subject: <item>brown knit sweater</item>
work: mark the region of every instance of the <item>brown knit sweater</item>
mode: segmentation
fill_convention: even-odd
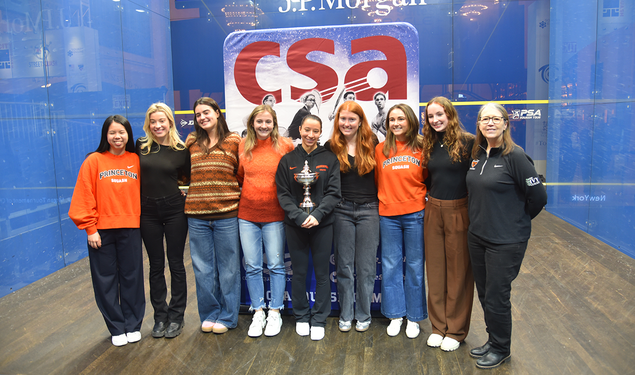
[[[241,138],[236,134],[232,133],[225,138],[220,146],[208,154],[204,153],[195,142],[190,146],[191,162],[191,181],[185,205],[185,213],[196,218],[209,220],[236,217],[240,195],[240,188],[236,176],[238,165],[238,149]]]

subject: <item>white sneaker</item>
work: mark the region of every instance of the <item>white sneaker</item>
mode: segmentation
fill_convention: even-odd
[[[429,337],[427,341],[427,346],[434,348],[436,348],[440,347],[444,339],[443,336],[442,336],[438,334],[434,333],[429,336]]]
[[[130,332],[126,333],[126,335],[128,343],[133,343],[137,342],[141,340],[141,335],[140,331],[136,331],[134,332]]]
[[[418,323],[419,322],[413,322],[408,320],[407,322],[406,331],[406,336],[411,339],[417,338],[420,332],[420,327]]]
[[[440,346],[441,350],[448,352],[457,350],[461,343],[454,339],[449,337],[445,337],[442,342]]]
[[[322,340],[324,338],[325,334],[325,327],[314,326],[310,328],[311,338],[311,340],[316,341]]]
[[[128,344],[128,340],[126,334],[122,334],[120,335],[114,336],[113,335],[111,340],[113,345],[116,346],[123,346],[127,344]]]
[[[402,326],[403,318],[399,318],[395,319],[391,319],[391,321],[388,327],[387,328],[387,335],[393,337],[398,335]]]
[[[265,336],[270,337],[278,335],[280,333],[282,324],[283,324],[280,312],[274,311],[269,311],[267,319],[266,327],[264,332]]]
[[[259,337],[263,334],[263,330],[266,324],[266,316],[264,310],[259,310],[254,313],[251,324],[248,331],[248,337]]]
[[[311,330],[310,325],[308,322],[297,322],[296,325],[296,333],[300,336],[307,336],[309,335]]]

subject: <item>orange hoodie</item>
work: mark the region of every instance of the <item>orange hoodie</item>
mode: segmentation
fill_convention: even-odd
[[[127,152],[118,156],[107,151],[103,153],[93,153],[88,156],[81,166],[69,209],[69,216],[80,230],[85,230],[88,235],[96,233],[98,229],[133,228],[139,228],[140,220],[140,200],[139,157],[134,153]]]
[[[414,153],[401,142],[396,142],[398,153],[387,158],[383,154],[384,141],[376,146],[375,154],[376,164],[375,172],[378,191],[379,207],[379,215],[384,216],[394,216],[408,214],[420,211],[425,208],[425,197],[427,189],[424,181],[427,176],[427,169],[423,169],[421,165],[421,152]]]

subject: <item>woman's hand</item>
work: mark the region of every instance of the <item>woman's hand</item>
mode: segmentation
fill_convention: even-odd
[[[306,220],[302,223],[301,227],[304,228],[311,228],[320,224],[319,223],[312,215],[309,215]]]
[[[96,233],[89,235],[88,236],[88,245],[95,249],[99,249],[101,246],[101,238],[98,231]]]

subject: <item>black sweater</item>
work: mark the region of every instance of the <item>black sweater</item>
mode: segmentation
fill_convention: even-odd
[[[299,207],[304,197],[304,186],[294,180],[294,173],[301,173],[306,160],[311,171],[319,173],[317,181],[310,187],[311,199],[317,206],[311,214],[319,223],[320,228],[333,223],[332,210],[341,201],[340,182],[340,166],[337,157],[322,146],[318,147],[308,155],[300,143],[292,152],[282,157],[278,166],[275,178],[279,203],[285,212],[285,223],[300,227],[309,215]]]
[[[497,244],[507,244],[523,242],[529,239],[531,232],[531,220],[540,212],[547,202],[547,196],[545,188],[540,181],[532,160],[518,145],[510,154],[503,156],[501,148],[492,148],[488,156],[484,149],[480,152],[478,159],[473,160],[467,173],[466,181],[469,193],[468,202],[469,217],[470,221],[469,232],[482,239]]]
[[[141,142],[139,138],[136,143],[136,151],[140,160],[140,168],[141,194],[148,197],[157,198],[164,197],[179,193],[179,178],[183,178],[189,181],[190,171],[190,153],[188,149],[180,150],[176,151],[168,146],[160,146],[154,142],[150,153],[143,155],[141,151]]]
[[[428,172],[428,177],[425,182],[430,196],[440,200],[455,200],[465,198],[468,194],[465,180],[467,172],[471,163],[471,159],[469,153],[458,162],[453,162],[449,154],[448,147],[443,144],[443,138],[445,133],[440,133],[438,142],[434,144],[427,166]],[[463,140],[464,148],[470,152],[473,146],[474,138],[472,137],[463,136]]]

